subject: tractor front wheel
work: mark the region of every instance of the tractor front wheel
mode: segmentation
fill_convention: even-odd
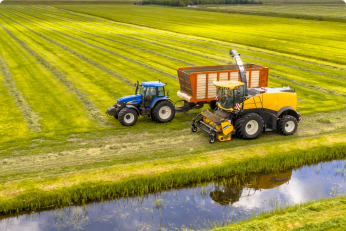
[[[290,115],[286,115],[278,120],[277,128],[280,133],[284,135],[290,135],[294,134],[297,129],[298,123],[296,118]]]
[[[236,134],[239,138],[246,139],[246,140],[259,138],[258,137],[262,134],[263,130],[264,122],[262,118],[259,114],[254,113],[250,113],[242,116],[237,120],[235,124]]]
[[[137,112],[133,109],[128,108],[124,108],[119,112],[118,119],[121,124],[125,126],[131,126],[135,124],[137,122],[138,116]]]
[[[167,101],[160,101],[162,102],[158,102],[158,103],[154,108],[152,112],[152,116],[153,120],[162,123],[169,122],[174,118],[175,114],[175,108],[173,104],[171,102]]]

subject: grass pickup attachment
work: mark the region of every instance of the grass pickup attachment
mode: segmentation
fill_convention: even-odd
[[[298,124],[301,120],[300,114],[296,111],[297,103],[297,95],[294,88],[283,84],[282,88],[270,88],[266,87],[248,88],[246,71],[236,50],[231,50],[231,54],[236,60],[241,81],[213,81],[214,86],[218,89],[216,97],[217,101],[214,113],[205,111],[197,115],[192,122],[191,131],[196,132],[198,128],[209,134],[209,143],[214,143],[216,139],[223,141],[231,140],[231,135],[234,134],[243,139],[255,139],[259,137],[263,131],[271,131],[276,129],[283,135],[293,135],[297,129]]]

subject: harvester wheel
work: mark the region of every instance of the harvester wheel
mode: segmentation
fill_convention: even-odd
[[[255,139],[259,137],[263,131],[264,122],[261,116],[255,113],[251,113],[241,116],[235,123],[236,135],[240,138],[248,140],[251,139]]]
[[[197,127],[193,125],[191,128],[192,133],[193,132],[197,132]]]
[[[162,123],[169,122],[174,118],[175,114],[175,108],[173,104],[171,102],[167,101],[161,101],[155,106],[152,112],[152,119],[155,121]]]
[[[135,124],[137,122],[138,116],[137,112],[133,109],[128,108],[124,108],[119,112],[118,119],[121,124],[125,126],[131,126]]]
[[[210,137],[209,135],[209,143],[211,144],[215,143],[215,136],[211,135]]]
[[[286,115],[278,120],[278,124],[277,128],[280,133],[284,135],[290,135],[294,134],[297,129],[298,123],[296,118],[290,115]]]

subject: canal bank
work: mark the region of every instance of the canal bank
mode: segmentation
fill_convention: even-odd
[[[267,173],[255,173],[241,174],[216,179],[212,181],[190,185],[132,197],[122,197],[110,200],[89,202],[84,205],[75,204],[59,209],[49,209],[25,212],[15,215],[0,215],[0,230],[25,230],[28,226],[35,230],[73,230],[77,229],[90,230],[190,230],[210,229],[217,226],[225,226],[229,229],[240,230],[245,227],[264,230],[289,229],[302,226],[306,227],[312,222],[318,222],[326,227],[337,227],[343,224],[342,218],[345,208],[346,199],[338,196],[346,194],[346,184],[344,171],[346,164],[346,160],[335,160],[331,161],[323,161],[315,164],[300,166],[296,168],[283,170]],[[246,222],[241,222],[257,216],[262,216]],[[333,218],[333,226],[328,223]],[[234,223],[236,226],[226,226]],[[337,199],[323,199],[332,197]]]

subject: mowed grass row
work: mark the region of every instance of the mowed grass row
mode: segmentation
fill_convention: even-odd
[[[228,42],[224,42],[219,40],[208,39],[204,37],[198,37],[186,34],[176,33],[170,32],[166,30],[153,29],[149,27],[137,26],[133,24],[122,23],[109,20],[93,16],[64,10],[59,10],[61,11],[60,15],[63,15],[68,17],[72,15],[78,16],[82,18],[82,19],[86,19],[90,21],[94,21],[111,24],[112,25],[117,25],[119,30],[130,31],[125,28],[131,28],[133,33],[135,28],[137,33],[144,32],[145,35],[149,35],[156,37],[154,34],[160,34],[161,37],[168,37],[172,36],[180,38],[185,38],[188,40],[192,39],[199,42],[204,42],[208,46],[211,42],[215,46],[221,45],[225,45],[228,47],[232,44],[232,47],[244,49],[248,51],[253,51],[258,52],[262,54],[267,54],[275,56],[280,57],[288,58],[300,62],[311,63],[318,66],[317,68],[324,67],[330,67],[330,64],[333,66],[339,66],[339,64],[331,63],[326,63],[321,60],[317,60],[317,62],[309,61],[305,58],[306,59],[301,59],[302,57],[297,54],[299,56],[291,55],[285,53],[285,55],[272,51],[268,54],[268,50],[259,49],[254,47],[248,47]],[[47,8],[46,6],[42,8],[40,7],[34,7],[45,11],[46,12],[54,12],[54,15],[56,15],[56,8]],[[346,71],[345,66],[343,66],[342,71]],[[78,21],[82,21],[79,17]]]
[[[253,16],[251,15],[223,14],[211,12],[190,11],[186,9],[173,8],[157,6],[105,5],[96,7],[92,5],[78,6],[60,5],[56,7],[102,17],[117,21],[147,26],[170,31],[232,42],[254,47],[263,48],[269,50],[292,54],[298,54],[305,57],[328,61],[342,64],[346,64],[346,61],[341,58],[345,56],[345,51],[346,43],[344,39],[346,31],[342,23],[334,22],[323,22],[272,17]]]
[[[0,69],[1,67],[0,76],[0,104],[2,109],[2,113],[0,113],[0,136],[3,142],[12,139],[12,137],[21,138],[25,136],[30,135],[30,131],[24,117],[22,113],[17,106],[21,106],[25,104],[25,102],[21,105],[16,105],[16,102],[12,93],[17,93],[18,95],[18,90],[10,88],[14,86],[10,83],[14,81],[12,81],[5,79],[13,76],[4,76],[6,73],[4,60],[0,56]]]
[[[28,29],[30,27],[24,27],[5,16],[3,16],[4,25],[16,35],[25,41],[28,46],[36,50],[39,55],[44,58],[60,71],[66,75],[70,81],[74,83],[79,88],[77,89],[83,88],[85,93],[95,104],[99,109],[95,108],[102,118],[100,119],[106,126],[104,112],[109,102],[113,102],[114,98],[121,97],[122,94],[129,94],[133,93],[133,88],[125,84],[122,90],[121,94],[119,94],[119,89],[115,88],[123,83],[114,77],[104,72],[100,72],[100,70],[76,56],[61,48],[43,39]],[[114,119],[110,121],[114,124]]]
[[[300,70],[304,72],[292,73],[299,75],[301,79],[304,79],[304,81],[309,81],[313,84],[320,84],[325,86],[327,85],[339,91],[344,91],[344,88],[335,83],[335,80],[338,79],[346,80],[345,72],[342,70],[337,70],[329,68],[323,67],[317,65],[307,64],[308,68],[304,66],[299,62],[294,60],[280,58],[282,59],[279,61],[278,57],[261,53],[259,58],[255,56],[254,52],[250,55],[248,54],[252,51],[246,51],[247,57],[254,59],[258,62],[263,61],[267,63],[277,65],[283,65],[287,69],[281,69],[282,73],[286,72],[288,67],[296,70]],[[195,50],[202,50],[201,52],[205,53],[205,48],[212,50],[215,56],[219,57],[220,55],[224,56],[228,55],[228,50],[229,46],[222,49],[213,48],[197,44],[193,44],[190,40],[190,43],[184,44],[179,44],[180,46],[184,46],[191,49],[191,46],[197,46]],[[183,42],[181,41],[174,40],[172,45],[176,45],[176,42]],[[159,41],[161,37],[155,36],[156,41]],[[169,41],[162,41],[161,44],[165,43],[166,44],[171,42]],[[223,59],[216,59],[216,61],[223,61]],[[135,33],[136,37],[142,36]],[[142,35],[147,36],[143,32]],[[225,59],[229,59],[229,55]],[[275,57],[275,61],[271,60]],[[55,19],[61,19],[60,17]],[[151,40],[145,40],[148,42]],[[221,50],[222,54],[219,54]],[[326,70],[328,72],[322,72]],[[242,52],[244,51],[240,50]]]
[[[179,33],[175,33],[164,30],[160,30],[147,27],[138,26],[131,24],[115,22],[110,20],[105,19],[83,14],[75,13],[68,11],[60,10],[62,11],[57,13],[56,8],[49,8],[45,7],[32,7],[39,9],[44,10],[46,15],[46,12],[50,12],[50,15],[61,15],[68,18],[73,15],[78,17],[70,18],[72,20],[78,18],[78,22],[88,22],[93,23],[98,22],[98,23],[102,22],[102,25],[108,26],[112,26],[116,25],[118,30],[130,32],[136,32],[137,35],[142,34],[155,37],[158,35],[162,38],[165,38],[169,40],[172,39],[172,36],[181,40],[185,38],[185,41],[191,41],[191,39],[196,41],[199,43],[204,42],[204,44],[208,46],[211,42],[213,46],[224,45],[228,47],[231,43],[235,48],[241,48],[246,50],[259,52],[263,54],[269,54],[265,50],[257,49],[253,47],[249,48],[249,47],[242,46],[239,44],[234,44],[229,42],[225,42],[218,40],[214,40],[203,37],[198,37]],[[323,66],[323,61],[319,60],[318,59],[318,63],[313,63],[320,67]],[[301,61],[305,61],[307,60],[296,59],[292,58],[294,60]],[[276,52],[271,51],[270,55],[274,55],[274,53]],[[284,57],[288,59],[287,52]],[[275,54],[275,55],[279,57],[283,55]],[[132,30],[127,30],[130,28]]]
[[[134,88],[130,86],[135,80],[144,81],[160,78],[164,81],[168,81],[171,96],[174,100],[178,99],[175,94],[179,87],[176,77],[176,66],[186,66],[187,63],[195,65],[212,65],[230,62],[227,43],[209,43],[202,39],[190,38],[186,36],[178,36],[169,32],[165,33],[141,27],[109,22],[103,19],[95,19],[89,20],[90,16],[83,17],[51,9],[43,11],[46,7],[21,7],[5,7],[3,13],[10,28],[20,36],[27,33],[31,35],[26,38],[36,45],[31,46],[37,53],[66,76],[72,82],[85,93],[98,108],[102,112],[120,96],[131,94]],[[336,83],[335,79],[343,80],[343,70],[324,67],[324,72],[318,70],[318,66],[310,63],[303,63],[309,67],[299,68],[299,61],[243,48],[237,51],[246,53],[244,60],[269,66],[276,77],[270,76],[270,86],[278,86],[284,83],[296,86],[302,83],[303,87],[299,88],[300,107],[301,113],[310,113],[345,108],[345,100],[343,96],[337,95],[338,92],[344,93],[343,81]],[[121,128],[117,122],[111,119],[110,122],[117,127]],[[178,115],[178,120],[183,120],[188,118]],[[126,86],[122,90],[114,86]],[[76,70],[83,66],[84,71]],[[331,106],[335,101],[337,106]],[[324,99],[322,106],[320,99]],[[317,101],[319,106],[314,105]],[[315,89],[313,85],[319,86]]]
[[[345,98],[334,94],[329,94],[336,90],[343,93],[345,88],[340,85],[340,82],[336,83],[335,79],[343,80],[343,76],[327,73],[323,73],[308,69],[308,70],[295,66],[285,64],[281,64],[276,61],[271,61],[267,59],[263,59],[259,58],[262,64],[268,66],[275,66],[270,72],[280,76],[285,75],[280,81],[275,78],[272,79],[276,87],[278,82],[282,83],[284,79],[284,83],[292,85],[296,85],[302,83],[306,83],[299,89],[304,91],[306,87],[312,87],[316,84],[315,92],[312,91],[315,89],[309,89],[308,93],[300,95],[301,101],[300,108],[303,109],[303,113],[311,113],[321,111],[326,111],[336,109],[341,109],[345,107]],[[324,99],[323,105],[319,102],[320,107],[310,104],[317,99]],[[260,61],[253,56],[246,56],[245,61],[255,62]],[[110,47],[114,46],[112,41],[106,41],[103,47]],[[196,48],[205,53],[205,46],[203,47],[197,46]],[[83,39],[89,39],[91,33],[86,35],[84,34]],[[69,31],[69,34],[76,34],[76,31]],[[333,102],[337,102],[337,107],[333,106]],[[331,91],[325,88],[320,87],[323,86],[327,86]],[[212,61],[216,62],[217,60],[211,57]],[[296,81],[290,83],[291,78]],[[118,52],[120,48],[115,46]],[[325,77],[321,74],[330,75]],[[213,51],[210,48],[207,52]],[[83,26],[82,30],[86,30]],[[89,41],[93,41],[91,37]],[[188,51],[188,47],[186,47],[186,51]],[[333,70],[330,67],[329,70]],[[114,32],[111,36],[115,34]],[[295,67],[295,69],[291,68]],[[246,58],[251,57],[253,58]]]
[[[87,47],[80,41],[70,39],[72,45],[67,48],[69,36],[65,40],[65,35],[53,31],[51,32],[41,27],[42,33],[38,33],[39,30],[32,30],[38,25],[29,23],[25,26],[26,19],[15,17],[11,14],[12,19],[4,15],[3,20],[5,25],[11,29],[15,33],[19,36],[23,36],[27,45],[33,49],[37,50],[38,53],[51,61],[52,65],[61,71],[66,73],[67,76],[72,76],[75,78],[69,78],[81,87],[81,89],[85,89],[98,104],[105,111],[106,107],[111,106],[114,102],[116,98],[134,93],[133,81],[125,83],[116,79],[119,76],[110,76],[97,74],[95,73],[105,71],[101,68],[108,65],[109,69],[120,70],[128,76],[132,76],[138,74],[138,80],[145,81],[143,77],[148,76],[157,75],[157,81],[160,77],[158,74],[142,68],[142,70],[135,65],[131,65],[127,60],[120,60],[113,57],[107,57],[107,53],[91,47]],[[87,59],[93,61],[94,67],[94,77],[89,76],[81,77],[86,73],[78,71],[76,75],[74,74],[81,63],[82,60],[77,59],[81,57],[76,57],[74,50],[78,50],[79,54],[80,54]],[[102,101],[102,105],[99,101],[108,94],[100,88],[96,89],[87,84],[92,80],[96,84],[105,86],[101,86],[106,88],[109,95],[113,90],[113,95]],[[125,129],[117,122],[113,118],[109,119],[120,129]],[[139,128],[147,129],[151,122],[139,126]],[[181,123],[170,123],[171,127],[177,126],[181,128]],[[105,60],[100,64],[105,64],[100,66],[98,61],[102,59]],[[183,117],[179,115],[176,116],[178,120]],[[24,20],[19,23],[13,19],[20,20]],[[121,94],[115,95],[114,92],[121,92]],[[65,63],[67,59],[72,61],[71,62]],[[56,44],[60,44],[60,48],[55,46]],[[118,65],[122,61],[123,67]],[[62,46],[66,51],[60,50]],[[59,54],[59,57],[55,57],[55,54]],[[85,48],[82,51],[78,48]],[[147,121],[144,117],[142,121]],[[173,83],[177,84],[176,79]],[[56,37],[51,35],[55,33]],[[115,69],[113,64],[117,65]],[[67,126],[66,128],[67,132],[69,129]],[[27,36],[22,34],[30,34]],[[73,67],[74,64],[78,66]]]
[[[1,33],[0,38],[3,45],[0,54],[9,68],[17,87],[33,110],[37,113],[41,119],[39,122],[42,127],[42,132],[49,132],[62,131],[67,128],[71,130],[79,128],[83,131],[83,130],[97,125],[89,118],[80,101],[60,82],[56,79],[54,75],[41,64],[16,40],[6,31],[4,27],[1,27]]]
[[[206,48],[224,52],[228,52],[228,48],[230,47],[230,44],[236,48],[244,49],[248,51],[253,51],[260,52],[261,56],[268,53],[258,50],[252,48],[240,47],[231,43],[226,43],[221,41],[213,41],[202,38],[178,34],[160,30],[155,30],[147,27],[143,27],[135,26],[129,24],[119,23],[113,21],[102,19],[94,20],[95,17],[87,16],[79,14],[80,19],[76,19],[76,17],[70,19],[70,21],[75,19],[79,26],[80,22],[84,22],[91,23],[90,25],[95,24],[95,20],[98,29],[105,25],[108,31],[109,27],[118,30],[125,31],[137,36],[143,35],[146,36],[151,36],[150,38],[171,40],[176,42],[178,38],[180,42],[187,42],[188,45],[202,45],[202,47],[208,47]],[[44,15],[50,15],[50,17],[61,20],[67,19],[72,14],[69,12],[64,15],[62,14],[56,14],[56,12],[48,14],[45,9]],[[315,72],[316,71],[323,73],[323,69],[321,72],[320,70],[323,65],[322,63],[315,63],[316,66],[312,65],[309,67],[313,69],[316,68]],[[282,59],[281,62],[283,63],[288,62],[293,60],[289,60]],[[335,75],[344,74],[344,69]],[[29,11],[33,8],[44,10],[40,7],[32,7]],[[272,53],[270,59],[276,56],[276,54]],[[57,18],[56,15],[63,15],[64,17]],[[307,60],[302,60],[292,59],[299,62]],[[329,69],[327,72],[334,71],[338,70]],[[216,49],[220,47],[225,50]],[[53,11],[48,8],[48,12]],[[298,68],[301,68],[300,65],[298,65]],[[211,42],[213,46],[210,47]],[[56,17],[52,17],[53,14]],[[194,41],[196,43],[190,43]],[[132,30],[127,30],[130,28]],[[285,58],[290,58],[286,56]],[[256,57],[257,55],[253,56]],[[99,23],[102,22],[102,24]],[[116,25],[116,27],[113,26]],[[277,56],[280,57],[280,55]]]

